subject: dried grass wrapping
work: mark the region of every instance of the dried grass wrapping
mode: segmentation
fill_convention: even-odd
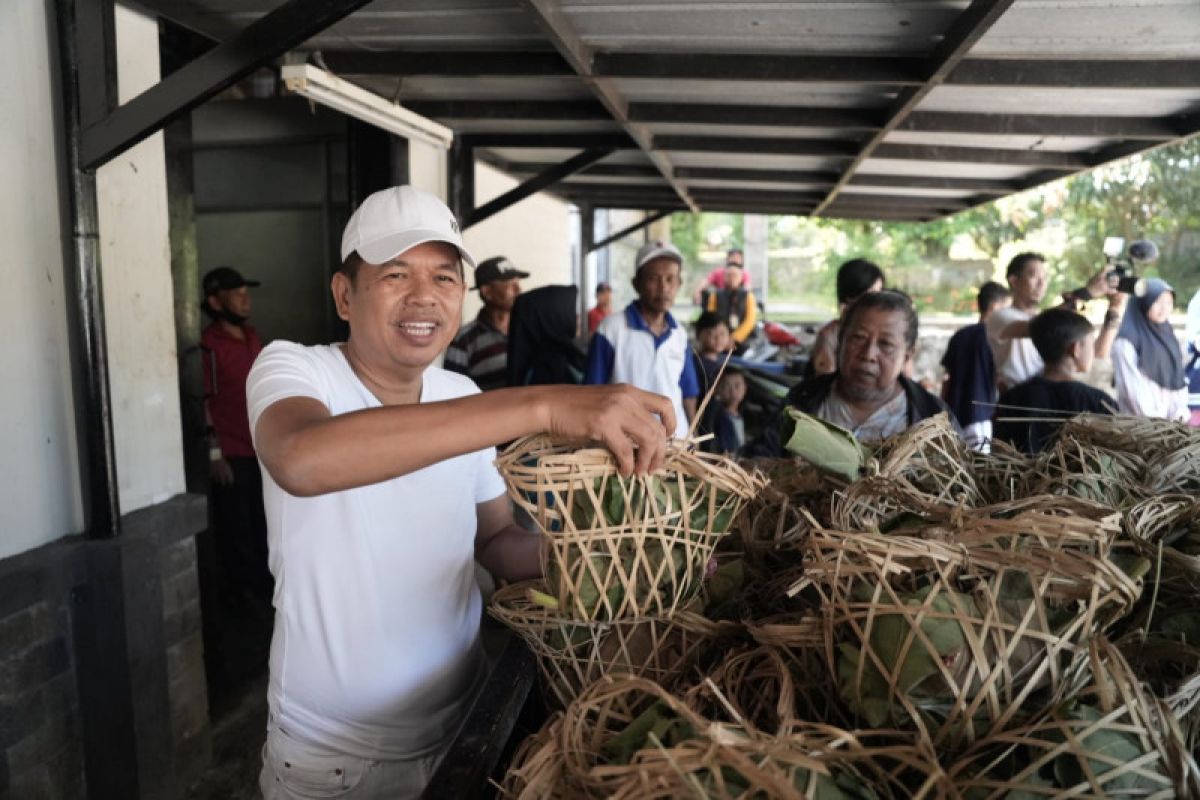
[[[558,600],[564,615],[584,621],[668,616],[698,591],[712,551],[745,503],[765,486],[763,480],[726,458],[672,445],[662,468],[652,475],[622,477],[607,449],[582,449],[541,434],[516,441],[498,458],[497,465],[515,502],[527,511],[550,541],[542,560],[550,594]]]
[[[598,682],[565,711],[561,743],[566,781],[576,797],[653,798],[705,797],[718,798],[933,797],[941,772],[928,752],[881,734],[866,734],[867,739],[827,725],[793,722],[779,735],[768,735],[749,725],[733,725],[710,721],[653,683],[636,679]],[[646,735],[645,746],[633,752],[627,762],[613,759],[615,743],[645,711],[673,720],[669,729],[673,736],[664,741]]]
[[[1033,493],[1060,495],[1096,501],[1117,508],[1128,507],[1146,495],[1146,489],[1141,484],[1141,477],[1145,469],[1144,462],[1138,457],[1118,451],[1112,451],[1066,439],[1062,439],[1038,458],[1034,469],[1042,478],[1032,483]]]
[[[668,687],[718,638],[736,633],[740,627],[734,623],[711,621],[696,613],[680,610],[670,618],[621,619],[609,622],[586,622],[562,618],[553,611],[528,599],[529,588],[545,588],[538,582],[525,582],[500,588],[492,598],[489,613],[521,636],[535,654],[547,688],[561,706],[567,706],[587,687],[604,677],[618,674],[646,677]]]
[[[1147,471],[1150,489],[1157,494],[1183,494],[1195,497],[1200,495],[1200,436],[1194,441],[1171,452],[1166,453],[1154,459],[1149,463]]]
[[[1145,691],[1120,653],[1102,636],[1091,643],[1082,676],[1091,676],[1086,686],[1068,700],[1029,720],[1023,721],[981,741],[948,771],[963,797],[975,800],[1010,798],[1109,798],[1114,797],[1181,798],[1198,796],[1196,763],[1187,752],[1179,729],[1167,706]]]
[[[1024,520],[987,520],[988,530],[975,534],[972,546],[898,536],[821,531],[811,534],[805,579],[796,589],[813,584],[824,596],[825,655],[830,672],[838,679],[840,697],[871,727],[890,725],[917,729],[941,750],[969,743],[1007,724],[1023,709],[1043,707],[1062,698],[1065,672],[1095,634],[1133,607],[1141,587],[1112,562],[1087,550],[1102,550],[1103,531],[1094,533],[1095,541],[1084,549],[1054,539],[1050,528],[1034,536],[1023,536]]]
[[[1119,415],[1105,415],[1084,413],[1066,421],[1057,435],[1060,440],[1073,441],[1111,451],[1121,451],[1148,461],[1179,450],[1200,441],[1200,432],[1185,423],[1156,418]]]
[[[1148,687],[1153,694],[1164,702],[1177,719],[1188,751],[1195,753],[1200,745],[1200,646],[1154,635],[1146,636],[1139,630],[1119,641],[1118,646],[1136,674]]]

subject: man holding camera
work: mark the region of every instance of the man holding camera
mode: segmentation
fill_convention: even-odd
[[[1007,280],[1012,293],[1012,306],[995,311],[986,322],[987,337],[995,357],[997,389],[1002,392],[1040,374],[1045,366],[1029,335],[1029,323],[1038,312],[1049,283],[1049,277],[1045,258],[1038,253],[1028,252],[1014,256],[1006,270]],[[1064,296],[1063,306],[1073,309],[1079,299],[1109,297],[1109,309],[1095,344],[1095,357],[1106,357],[1116,335],[1128,296],[1111,283],[1107,265],[1090,279],[1085,287]]]

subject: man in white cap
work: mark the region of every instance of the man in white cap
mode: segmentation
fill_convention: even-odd
[[[670,313],[682,281],[682,254],[671,243],[652,241],[643,245],[636,254],[633,285],[639,297],[620,313],[614,313],[601,322],[590,341],[588,359],[584,382],[588,384],[626,383],[670,398],[675,412],[675,436],[687,436],[688,424],[695,414],[699,385],[690,351],[687,332]]]
[[[404,185],[376,193],[363,201],[346,226],[341,251],[343,262],[331,285],[337,312],[350,326],[346,343],[311,347],[277,341],[263,350],[246,384],[251,430],[263,471],[276,614],[270,667],[268,736],[260,785],[266,799],[339,796],[352,790],[354,798],[418,797],[462,718],[483,674],[479,638],[481,602],[474,574],[474,558],[502,579],[522,579],[540,574],[541,537],[515,527],[504,486],[493,464],[495,445],[538,431],[602,443],[613,451],[623,472],[648,471],[661,464],[668,432],[676,425],[670,401],[630,387],[535,387],[499,390],[484,397],[468,378],[430,366],[458,330],[465,289],[463,262],[473,265],[450,210],[431,195]]]

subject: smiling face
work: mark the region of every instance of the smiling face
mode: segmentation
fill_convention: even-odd
[[[465,285],[456,248],[446,243],[432,242],[416,246],[381,265],[361,264],[353,280],[343,272],[336,273],[331,284],[338,315],[349,323],[351,334],[349,344],[357,360],[374,373],[409,380],[423,372],[452,341],[459,328]]]
[[[1163,291],[1150,306],[1146,311],[1146,317],[1151,323],[1160,324],[1168,321],[1174,308],[1174,296],[1172,292],[1168,291]]]
[[[838,366],[838,388],[843,397],[855,403],[883,403],[895,395],[898,385],[898,379],[911,352],[907,344],[907,319],[903,312],[879,308],[867,308],[856,314],[849,325],[841,332]]]

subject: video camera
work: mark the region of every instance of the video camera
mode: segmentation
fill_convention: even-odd
[[[1145,289],[1145,281],[1137,276],[1136,266],[1153,263],[1159,256],[1159,249],[1152,240],[1137,240],[1129,244],[1126,250],[1124,237],[1107,237],[1104,242],[1103,252],[1110,268],[1106,275],[1109,283],[1122,293],[1141,296]]]

